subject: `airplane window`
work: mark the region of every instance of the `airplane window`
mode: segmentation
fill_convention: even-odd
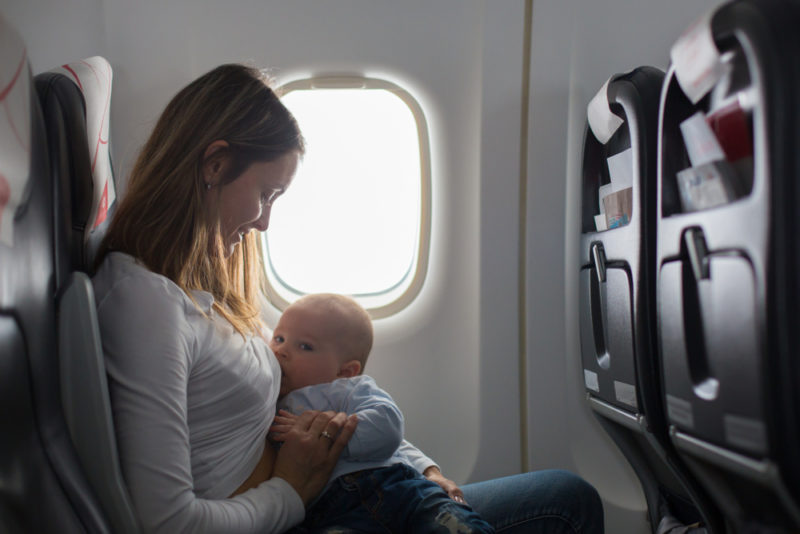
[[[268,297],[280,310],[306,293],[333,292],[352,295],[376,318],[391,315],[406,306],[419,293],[427,266],[430,220],[430,170],[427,127],[419,105],[404,89],[384,80],[336,77],[295,81],[282,87],[283,101],[296,117],[306,140],[306,151],[292,186],[273,208],[269,230],[261,235],[265,259]]]

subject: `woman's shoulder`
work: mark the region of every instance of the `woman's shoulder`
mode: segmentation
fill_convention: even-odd
[[[131,255],[120,252],[111,252],[104,260],[92,279],[96,302],[99,308],[110,297],[131,301],[137,305],[147,307],[168,305],[186,307],[187,303],[191,304],[190,300],[180,287],[167,277],[153,272]]]

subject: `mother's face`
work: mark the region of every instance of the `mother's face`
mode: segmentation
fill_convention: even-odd
[[[240,243],[244,235],[252,230],[265,231],[268,227],[272,204],[291,184],[298,166],[299,156],[298,152],[291,152],[273,161],[253,163],[238,177],[229,183],[215,187],[211,181],[212,187],[208,205],[209,211],[219,209],[220,227],[226,258],[231,255],[236,245]],[[218,201],[213,192],[218,189]]]

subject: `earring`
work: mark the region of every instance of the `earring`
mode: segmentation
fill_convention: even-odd
[[[205,187],[207,191],[211,190],[212,186],[211,183],[207,183],[206,182]]]

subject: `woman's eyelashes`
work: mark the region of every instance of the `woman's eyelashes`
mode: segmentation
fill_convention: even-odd
[[[272,205],[277,198],[284,192],[280,189],[276,189],[269,192],[265,192],[261,194],[260,201],[263,206],[268,205]]]

